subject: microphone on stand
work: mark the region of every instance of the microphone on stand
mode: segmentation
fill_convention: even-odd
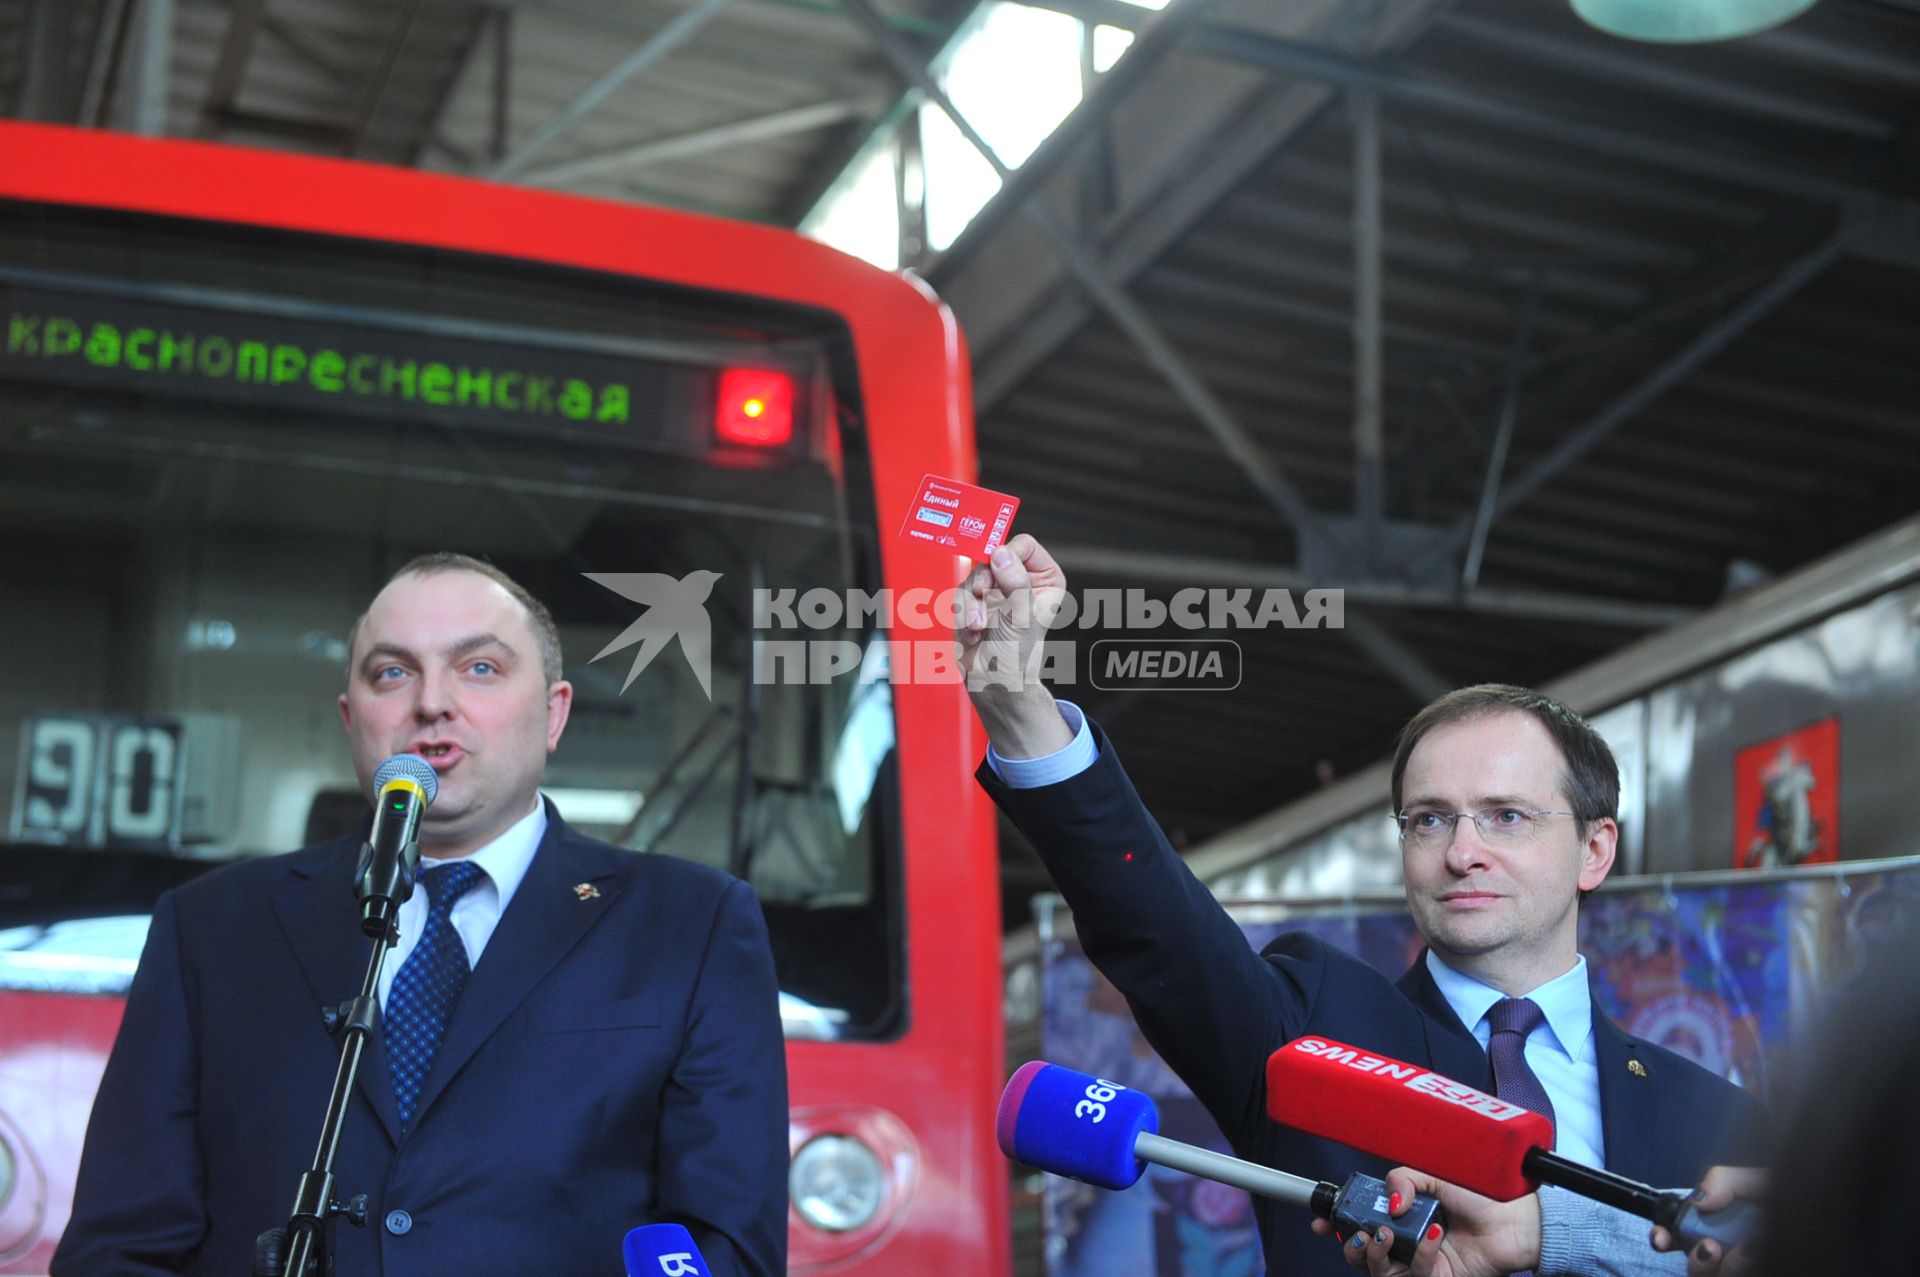
[[[361,902],[362,930],[373,941],[368,968],[357,997],[320,1011],[328,1033],[341,1037],[340,1057],[324,1118],[320,1142],[309,1169],[301,1175],[286,1226],[265,1231],[256,1238],[254,1277],[304,1277],[310,1267],[328,1275],[333,1271],[330,1235],[332,1218],[345,1214],[354,1225],[365,1227],[367,1197],[360,1193],[343,1206],[337,1200],[334,1168],[345,1125],[347,1108],[364,1052],[380,1018],[376,992],[382,967],[394,935],[398,910],[414,891],[420,856],[418,833],[422,814],[438,793],[438,778],[426,760],[412,753],[388,758],[375,772],[373,826],[359,858],[354,892]]]
[[[1589,1167],[1552,1152],[1555,1128],[1545,1116],[1426,1069],[1323,1038],[1303,1036],[1271,1054],[1266,1071],[1268,1116],[1277,1123],[1414,1168],[1495,1200],[1512,1200],[1549,1183],[1668,1228],[1684,1251],[1709,1238],[1729,1249],[1751,1238],[1760,1228],[1760,1210],[1750,1202],[1737,1202],[1714,1212],[1700,1212],[1683,1192],[1660,1190],[1618,1174]]]
[[[418,830],[424,812],[437,795],[438,779],[431,765],[417,754],[396,754],[381,764],[374,777],[374,817],[371,833],[360,854],[356,890],[361,905],[363,933],[378,939],[389,934],[400,907],[414,892],[420,856]]]

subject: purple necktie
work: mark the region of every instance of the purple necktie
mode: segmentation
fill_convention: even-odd
[[[1525,1046],[1528,1036],[1546,1020],[1544,1014],[1537,1004],[1527,998],[1504,998],[1494,1004],[1488,1013],[1491,1035],[1488,1052],[1494,1073],[1496,1094],[1501,1098],[1530,1109],[1554,1120],[1554,1109],[1545,1089],[1526,1061]]]
[[[1487,1014],[1491,1032],[1488,1051],[1495,1078],[1495,1091],[1499,1097],[1554,1119],[1554,1110],[1545,1089],[1525,1060],[1525,1046],[1528,1036],[1545,1021],[1544,1012],[1532,1000],[1524,998],[1504,998],[1494,1004]],[[1514,1277],[1532,1277],[1531,1269]]]

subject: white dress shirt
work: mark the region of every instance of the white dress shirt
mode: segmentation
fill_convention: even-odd
[[[476,966],[504,911],[524,877],[549,825],[543,800],[536,794],[533,809],[494,840],[466,857],[483,871],[478,882],[454,903],[449,920],[464,944],[470,967]],[[398,912],[399,939],[382,964],[377,997],[384,1011],[393,981],[416,945],[428,915],[428,892],[420,884]],[[452,862],[421,856],[420,877],[431,867]]]

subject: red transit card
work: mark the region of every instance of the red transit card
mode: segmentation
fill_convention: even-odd
[[[970,484],[929,474],[919,484],[900,535],[949,547],[975,560],[984,559],[1006,541],[1020,499]]]

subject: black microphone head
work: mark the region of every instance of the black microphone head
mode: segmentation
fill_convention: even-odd
[[[418,754],[405,753],[392,756],[381,764],[374,775],[374,789],[376,796],[394,779],[410,780],[421,789],[425,803],[430,805],[437,796],[438,782],[437,775],[431,765]]]

